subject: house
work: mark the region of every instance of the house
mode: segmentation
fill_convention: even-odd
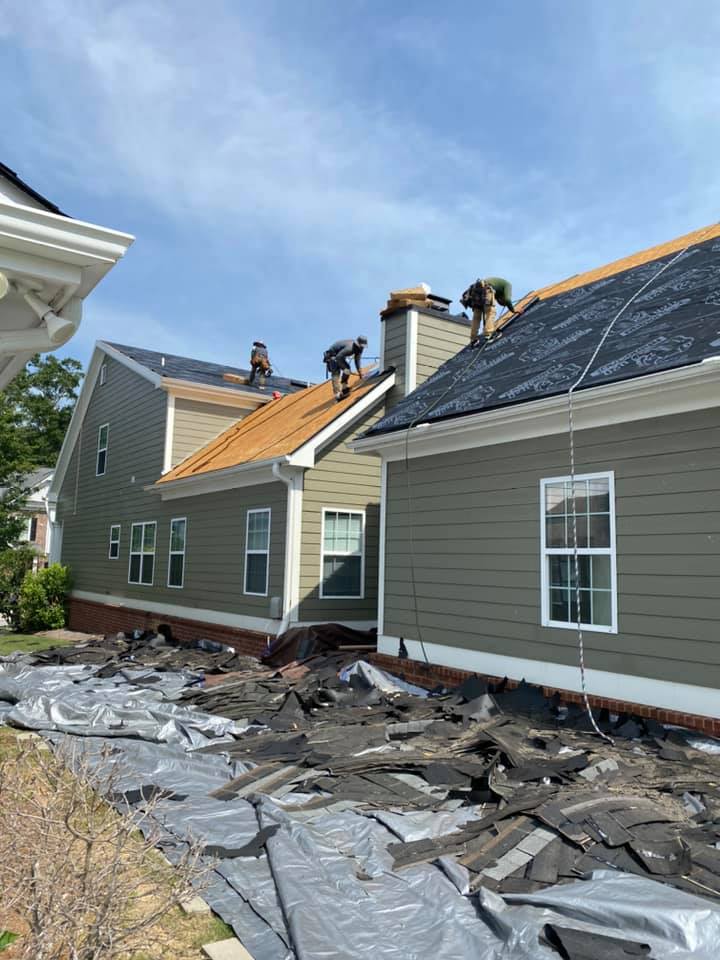
[[[36,554],[35,568],[47,566],[50,546],[50,528],[47,511],[47,498],[54,471],[51,467],[39,467],[26,476],[23,481],[28,493],[21,508],[22,516],[26,521],[26,525],[20,537],[21,542],[31,547]]]
[[[355,384],[349,398],[336,404],[328,381],[312,386],[271,377],[265,391],[223,378],[231,368],[105,342],[97,344],[57,465],[49,506],[53,526],[52,557],[70,566],[73,579],[70,618],[72,627],[109,631],[167,622],[178,636],[230,639],[255,652],[291,624],[336,621],[363,628],[375,627],[377,616],[377,575],[381,469],[377,457],[352,455],[348,442],[371,428],[380,417],[468,340],[468,319],[450,315],[445,301],[433,298],[383,312],[380,371]],[[248,371],[233,371],[240,382]]]
[[[528,311],[514,320],[500,338],[479,350],[466,347],[399,403],[352,446],[357,453],[382,458],[378,650],[394,658],[398,653],[448,669],[526,680],[576,694],[581,689],[572,525],[575,512],[587,691],[601,704],[620,710],[629,703],[707,717],[720,717],[720,225],[715,225],[535,292],[527,298]],[[576,488],[572,491],[568,392],[593,360],[573,398]]]
[[[10,168],[0,162],[0,389],[4,388],[35,353],[52,351],[69,341],[80,325],[84,300],[128,249],[134,238],[129,235],[71,218],[26,183]]]

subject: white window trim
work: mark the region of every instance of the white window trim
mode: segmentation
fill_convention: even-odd
[[[121,524],[110,524],[110,534],[108,552],[108,559],[113,560],[118,560],[120,557],[121,535]],[[118,551],[118,555],[114,557],[112,555],[112,545],[117,542]],[[117,529],[117,539],[113,539],[113,531]]]
[[[153,587],[154,583],[154,576],[156,568],[157,552],[157,521],[140,521],[131,524],[129,547],[128,572],[128,584]],[[132,559],[133,556],[139,554],[132,551],[133,529],[138,526],[142,527],[141,549],[139,553],[141,559],[139,575],[142,576],[142,557],[151,554],[146,554],[144,550],[144,527],[152,525],[155,529],[153,555],[154,559],[153,566],[153,576],[150,583],[145,583],[140,580],[134,582],[130,578],[130,574]]]
[[[183,589],[184,583],[187,539],[187,530],[188,526],[186,517],[171,518],[169,530],[170,532],[169,541],[168,558],[167,581],[168,588],[173,589]],[[183,559],[181,584],[170,584],[171,560],[174,555],[182,555]],[[177,522],[184,522],[183,551],[172,550],[172,532],[173,524]]]
[[[606,548],[578,548],[578,556],[610,555],[611,626],[580,624],[583,631],[607,633],[614,634],[618,633],[616,534],[616,521],[614,475],[613,471],[574,475],[576,481],[591,480],[608,480],[610,515],[610,546]],[[573,548],[546,548],[545,491],[547,485],[564,482],[570,482],[571,476],[565,475],[540,479],[540,524],[541,528],[540,543],[541,593],[541,625],[545,627],[572,630],[577,631],[577,623],[550,620],[550,604],[548,566],[547,559],[549,555],[574,555]]]
[[[271,538],[272,510],[269,508],[254,508],[246,510],[245,553],[244,573],[243,586],[245,595],[252,596],[267,597],[269,594],[269,563],[271,543]],[[250,550],[248,546],[249,540],[249,524],[250,516],[257,513],[268,513],[268,543],[267,550]],[[265,554],[266,558],[266,590],[261,593],[247,590],[248,563],[247,561],[250,554],[254,555]]]
[[[365,548],[366,534],[366,510],[356,507],[332,506],[334,507],[322,507],[321,539],[320,546],[320,564],[319,597],[324,600],[365,600],[365,559],[366,552]],[[326,517],[326,513],[346,513],[360,515],[362,519],[361,546],[361,564],[360,593],[356,595],[339,595],[326,596],[324,592],[324,561],[326,554],[324,546]],[[340,556],[344,555],[333,551],[327,555]],[[348,553],[347,556],[355,556],[355,553]]]
[[[101,386],[106,384],[107,380],[107,363],[103,362],[101,365],[99,375],[99,385]]]
[[[108,452],[109,444],[109,423],[99,425],[98,432],[96,455],[96,477],[105,475],[107,471]],[[98,471],[99,463],[99,457],[102,452],[105,452],[104,467],[102,472]],[[105,447],[101,447],[100,444],[101,433],[103,429],[107,429],[106,438],[106,443]]]

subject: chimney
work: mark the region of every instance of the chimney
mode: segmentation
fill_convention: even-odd
[[[450,309],[451,300],[432,293],[429,284],[421,283],[414,287],[392,291],[381,314],[381,370],[393,366],[396,371],[396,384],[387,397],[386,409],[390,409],[434,373],[444,363],[469,343],[470,320],[461,313],[453,314]]]

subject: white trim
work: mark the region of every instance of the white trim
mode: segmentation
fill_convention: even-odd
[[[711,688],[586,668],[587,693],[594,696],[641,704],[663,709],[717,718],[720,691]],[[433,664],[494,676],[506,676],[515,680],[524,679],[531,683],[581,693],[580,671],[576,666],[489,653],[425,641],[424,646],[429,660]],[[397,657],[400,637],[384,635],[378,637],[378,652]],[[415,640],[403,638],[411,659],[424,660],[421,644]]]
[[[131,523],[128,560],[128,584],[139,586],[152,587],[154,584],[154,575],[156,571],[157,547],[157,521],[140,521]],[[140,560],[139,577],[142,578],[143,566],[143,557],[153,555],[153,561],[152,578],[149,583],[143,582],[141,578],[137,581],[130,580],[130,573],[133,556],[139,556]],[[154,529],[153,549],[151,553],[144,550],[145,542],[145,527],[153,525]],[[133,538],[133,529],[138,526],[142,528],[141,537],[141,549],[139,553],[132,550]]]
[[[304,468],[285,467],[286,473],[280,463],[275,463],[272,470],[274,477],[287,485],[287,499],[285,525],[285,537],[282,622],[279,633],[288,628],[292,620],[298,620],[300,604],[300,577],[302,557],[302,522],[304,487]]]
[[[163,460],[162,474],[167,473],[172,467],[172,460],[174,436],[175,416],[175,395],[168,393],[166,399],[166,417]]]
[[[109,441],[109,423],[103,423],[98,428],[98,432],[96,452],[96,477],[104,476],[107,472],[107,468]],[[100,443],[101,433],[104,428],[106,431],[105,447],[101,447]],[[99,470],[100,455],[101,453],[105,454],[102,471]]]
[[[0,353],[0,362],[5,362],[5,366],[0,371],[0,391],[4,389],[24,367],[33,355],[33,351],[18,353],[13,356],[5,356]]]
[[[96,348],[101,350],[110,357],[116,361],[150,382],[156,387],[160,387],[162,378],[142,364],[118,350],[106,342],[100,340],[96,342]]]
[[[383,458],[381,465],[381,481],[379,527],[379,552],[377,598],[377,610],[378,614],[377,627],[378,635],[382,634],[384,626],[385,589],[386,553],[387,501],[388,473],[388,462]]]
[[[187,534],[188,525],[187,521],[187,517],[179,517],[170,519],[168,551],[167,587],[170,589],[183,589],[184,585],[185,564],[186,558]],[[171,562],[173,555],[182,555],[183,559],[181,584],[170,584]],[[173,524],[179,522],[184,522],[183,539],[183,551],[172,550],[172,532]]]
[[[332,601],[339,600],[365,600],[366,529],[366,513],[365,509],[355,507],[333,506],[324,506],[322,510],[320,550],[319,595],[319,599]],[[362,517],[361,532],[361,546],[360,555],[361,561],[360,584],[360,593],[356,595],[324,595],[324,560],[326,556],[341,556],[356,557],[356,553],[349,553],[344,554],[337,551],[325,551],[325,533],[326,517],[327,513],[346,513],[350,515],[358,515]]]
[[[108,559],[114,561],[120,559],[121,541],[121,531],[122,525],[119,523],[110,524],[110,530],[108,550]],[[113,557],[112,554],[112,547],[116,542],[118,549],[117,556]],[[113,537],[113,531],[118,530],[117,538],[116,541]]]
[[[408,309],[406,323],[406,343],[405,366],[405,384],[404,395],[406,396],[416,388],[417,384],[417,364],[418,312],[413,309]]]
[[[246,520],[245,541],[244,562],[243,591],[244,595],[250,596],[267,597],[269,594],[269,572],[272,520],[272,510],[269,506],[260,508],[250,508],[246,510]],[[265,588],[265,592],[255,592],[247,590],[248,562],[248,558],[249,554],[256,555],[264,554],[266,559]],[[267,542],[267,548],[263,550],[253,549],[249,549],[249,526],[250,514],[267,513],[268,517]]]
[[[617,575],[616,552],[616,523],[614,471],[603,471],[592,473],[575,474],[575,481],[594,480],[604,480],[608,481],[610,534],[610,543],[608,548],[590,547],[578,547],[578,556],[610,556],[610,565],[611,622],[610,626],[582,623],[581,627],[583,631],[617,634],[618,629]],[[540,479],[540,555],[541,591],[541,626],[545,628],[556,628],[577,631],[577,623],[572,621],[555,621],[550,618],[548,567],[547,560],[549,556],[558,555],[574,556],[573,548],[548,548],[546,544],[546,534],[545,493],[547,485],[571,482],[570,474],[563,476]]]
[[[125,597],[80,590],[73,590],[70,595],[80,600],[132,609],[136,611],[168,616],[173,616],[210,624],[250,630],[256,632],[276,635],[279,620],[228,613],[221,611],[146,600],[142,598]]]
[[[362,631],[370,631],[377,627],[377,620],[341,620],[333,619],[331,623],[337,623],[352,629]],[[322,620],[308,620],[302,621],[294,620],[290,622],[289,626],[293,628],[328,624],[327,618]]]
[[[579,391],[573,398],[575,429],[581,430],[650,418],[655,418],[720,406],[720,364],[711,358],[700,363]],[[568,432],[567,394],[563,394],[488,411],[450,418],[433,423],[423,423],[411,429],[407,447],[409,457],[414,458]],[[389,460],[405,459],[407,429],[403,428],[387,433],[350,441],[351,449],[356,452],[375,451]]]
[[[385,370],[385,360],[386,338],[386,327],[384,318],[381,317],[380,328],[380,351],[379,364],[381,372]]]
[[[102,386],[107,383],[107,363],[103,362],[100,367],[99,378],[99,385]]]

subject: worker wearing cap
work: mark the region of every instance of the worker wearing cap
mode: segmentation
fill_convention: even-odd
[[[353,357],[358,375],[362,378],[360,362],[363,351],[367,343],[367,337],[359,336],[352,340],[339,340],[332,344],[324,353],[323,359],[331,375],[334,395],[336,400],[340,401],[351,392],[348,384],[350,373],[350,367],[348,361]]]
[[[478,279],[462,294],[460,301],[463,306],[471,308],[473,312],[470,338],[472,343],[476,343],[479,338],[479,331],[482,320],[484,337],[488,340],[497,330],[496,316],[497,312],[496,303],[507,308],[511,313],[516,312],[512,300],[512,286],[510,282],[500,277],[491,277],[483,279]]]
[[[257,374],[259,374],[259,381],[261,388],[265,386],[265,378],[272,374],[268,351],[266,344],[259,340],[255,340],[253,344],[251,352],[250,361],[251,372],[247,382],[252,385]]]

